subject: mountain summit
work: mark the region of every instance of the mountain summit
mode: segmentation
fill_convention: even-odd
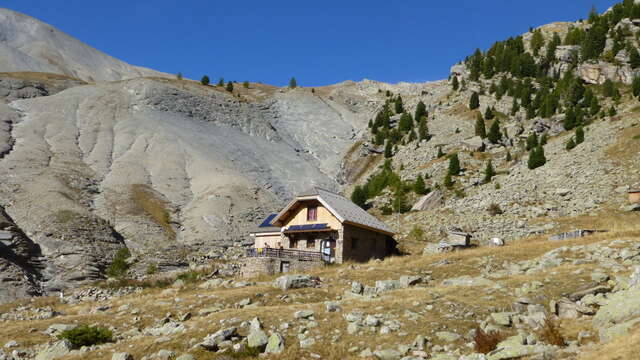
[[[39,72],[61,74],[91,82],[106,81],[114,81],[146,76],[157,76],[164,77],[169,75],[146,68],[131,65],[110,56],[81,42],[58,29],[29,16],[4,8],[0,8],[0,72]]]

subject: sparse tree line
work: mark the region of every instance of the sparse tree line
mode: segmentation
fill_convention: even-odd
[[[233,92],[234,88],[234,84],[238,84],[236,81],[229,81],[225,83],[225,79],[221,76],[216,84],[217,87],[224,87],[227,92]],[[200,82],[203,86],[210,86],[210,77],[207,75],[202,75]],[[297,88],[297,81],[295,77],[293,77],[289,80],[288,87],[292,89]],[[245,80],[242,84],[243,88],[248,89],[250,88],[250,82]],[[183,74],[180,72],[176,74],[176,80],[183,80]],[[314,89],[311,90],[314,92]]]

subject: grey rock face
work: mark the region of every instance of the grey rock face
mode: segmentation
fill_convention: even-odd
[[[157,76],[166,77],[170,75],[148,69],[130,65],[105,54],[85,44],[53,27],[26,15],[6,9],[0,9],[0,31],[3,35],[0,41],[0,71],[6,72],[29,71],[62,74],[89,81],[111,81],[143,76]]]
[[[0,281],[3,285],[0,289],[0,303],[6,302],[18,298],[39,295],[43,292],[39,285],[41,277],[40,251],[36,244],[31,241],[21,230],[4,210],[0,205],[0,231],[9,236],[4,236],[5,240],[0,241]]]

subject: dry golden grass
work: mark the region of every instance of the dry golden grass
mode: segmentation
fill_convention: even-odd
[[[502,284],[503,290],[473,287],[443,286],[442,280],[463,275],[478,276],[482,261],[491,258],[491,263],[498,268],[505,262],[513,262],[535,258],[557,247],[609,242],[616,239],[640,238],[640,232],[630,225],[631,218],[624,218],[618,221],[624,230],[561,242],[548,242],[544,236],[534,237],[499,248],[487,247],[445,254],[417,255],[390,258],[382,262],[350,263],[315,269],[308,273],[323,278],[324,287],[283,291],[269,285],[276,276],[261,276],[250,280],[258,283],[251,287],[207,290],[199,289],[194,282],[182,288],[150,289],[109,301],[110,310],[105,313],[91,313],[95,303],[61,304],[58,299],[46,298],[19,302],[33,306],[50,306],[66,315],[47,320],[11,322],[0,328],[0,338],[10,338],[29,346],[51,340],[40,332],[53,323],[97,324],[116,327],[115,335],[133,327],[144,328],[153,324],[168,313],[177,314],[191,311],[195,316],[185,323],[189,329],[186,333],[170,336],[167,342],[156,343],[154,337],[142,337],[124,340],[108,345],[102,350],[69,358],[111,359],[112,351],[128,351],[137,359],[163,349],[170,349],[179,353],[189,352],[199,359],[215,359],[216,355],[201,349],[192,350],[192,343],[221,328],[239,324],[221,324],[222,320],[234,318],[244,321],[258,316],[268,328],[286,322],[292,323],[294,335],[300,324],[292,318],[294,312],[301,309],[313,309],[318,326],[310,330],[315,334],[323,334],[324,339],[307,350],[300,349],[298,340],[291,334],[285,337],[286,349],[284,354],[266,358],[277,359],[298,359],[309,351],[317,354],[326,359],[346,359],[356,357],[357,353],[350,353],[346,350],[355,345],[362,349],[379,345],[384,348],[410,343],[417,334],[431,337],[434,344],[445,345],[434,336],[444,325],[450,331],[465,334],[478,325],[477,320],[488,317],[490,307],[508,310],[513,302],[515,289],[533,281],[542,281],[545,285],[537,294],[549,300],[577,290],[591,281],[589,275],[595,264],[567,264],[534,274],[510,276],[493,280]],[[370,286],[381,279],[396,279],[401,276],[430,273],[433,279],[428,285],[387,292],[374,299],[353,298],[342,302],[343,312],[329,313],[324,310],[324,302],[343,295],[354,279]],[[342,315],[357,311],[367,314],[390,313],[403,323],[401,330],[406,336],[398,332],[382,335],[366,331],[362,334],[350,335],[344,332],[347,324]],[[556,330],[564,339],[575,340],[582,329],[590,329],[590,321],[578,321],[557,322]],[[121,313],[115,310],[124,303],[140,310],[140,321],[133,323],[129,310]],[[198,310],[218,304],[226,304],[225,310],[206,316],[197,316]],[[232,305],[245,298],[249,298],[260,306],[237,309]],[[405,318],[406,311],[422,313],[416,321]],[[342,333],[338,343],[331,343],[331,336],[336,329]],[[476,317],[460,316],[450,317],[456,310],[460,315],[472,310]],[[0,306],[0,311],[9,311],[16,304]],[[435,310],[423,311],[428,304],[438,304]],[[502,335],[509,336],[513,331],[506,330]],[[289,302],[281,300],[286,293]],[[576,275],[576,270],[582,270],[582,274]],[[31,327],[39,331],[30,333]],[[577,218],[576,222],[589,220]]]
[[[634,137],[640,136],[640,125],[623,130],[622,133],[618,137],[615,143],[607,149],[605,153],[608,159],[612,160],[616,165],[621,166],[627,165],[630,162],[637,161],[640,151],[640,141]]]
[[[640,356],[640,326],[636,326],[628,335],[620,337],[608,343],[583,352],[578,356],[578,360],[627,360],[638,359]]]
[[[460,102],[453,106],[449,109],[445,111],[446,115],[455,116],[459,118],[470,120],[475,120],[478,114],[478,110],[470,110],[468,106],[462,102]]]
[[[135,184],[131,186],[130,193],[130,197],[135,207],[131,210],[133,214],[144,214],[148,216],[163,229],[166,235],[170,239],[175,239],[176,234],[171,224],[171,220],[166,201],[156,196],[153,190],[148,185],[142,184]]]

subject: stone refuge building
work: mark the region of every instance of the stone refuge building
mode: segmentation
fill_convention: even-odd
[[[279,213],[269,215],[258,228],[251,232],[250,236],[254,238],[254,248],[247,250],[247,256],[241,268],[242,275],[247,277],[259,274],[272,274],[282,272],[299,271],[327,263],[342,263],[349,260],[363,262],[374,258],[379,259],[397,253],[396,242],[393,238],[393,230],[387,225],[339,194],[316,187],[299,195],[285,206]]]

